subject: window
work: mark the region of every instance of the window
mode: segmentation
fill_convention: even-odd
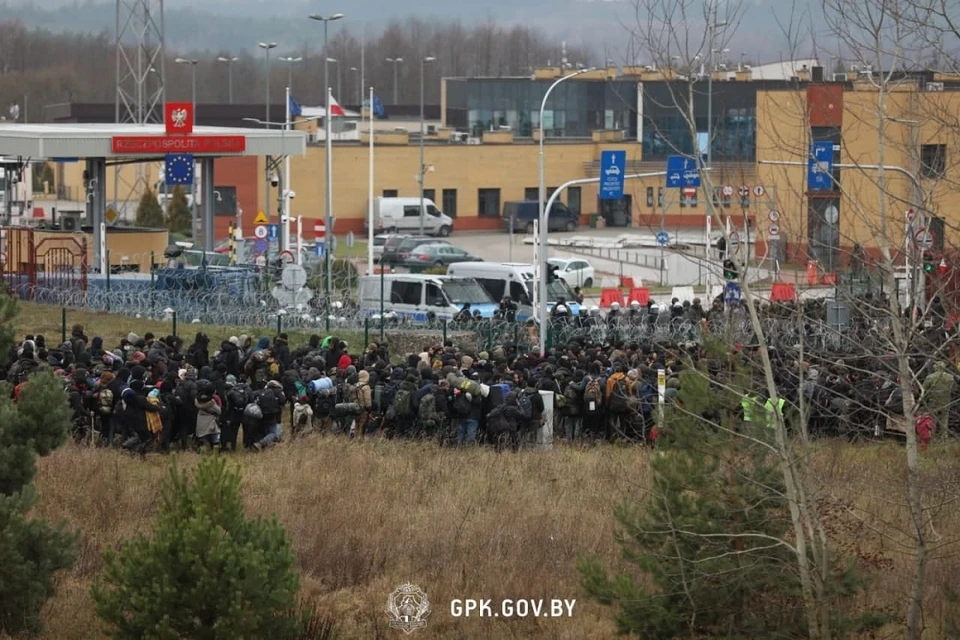
[[[436,285],[428,282],[426,292],[426,304],[430,306],[444,307],[448,305],[445,298],[440,288]]]
[[[664,208],[665,192],[665,187],[658,187],[657,192],[658,192],[657,201],[658,202],[657,206],[660,208]]]
[[[448,217],[455,218],[457,215],[457,189],[442,189],[442,210]]]
[[[578,216],[581,214],[581,199],[582,195],[580,186],[576,186],[568,188],[567,193],[567,206],[571,213]]]
[[[928,178],[940,178],[944,177],[946,166],[946,144],[928,144],[921,146],[921,177]]]
[[[214,216],[235,216],[237,213],[237,188],[234,186],[214,186]]]
[[[646,187],[646,205],[651,208],[654,207],[654,187]]]
[[[496,188],[482,188],[478,190],[478,217],[493,218],[499,217],[500,213],[500,189]]]
[[[418,305],[421,304],[421,294],[422,284],[419,282],[412,282],[394,281],[392,284],[391,303]]]
[[[476,278],[477,282],[482,286],[494,301],[499,301],[504,297],[505,284],[503,279],[481,278]]]
[[[436,201],[436,189],[429,189],[425,188],[423,191],[423,195],[424,199],[429,200],[435,203]]]
[[[387,198],[388,197],[398,197],[398,190],[394,189],[384,189],[382,193],[383,197]]]
[[[523,304],[529,304],[529,298],[526,289],[522,283],[514,281],[511,281],[510,286],[510,296],[513,301]]]
[[[538,187],[528,187],[524,189],[524,201],[539,201],[539,191]]]
[[[415,205],[409,205],[403,207],[404,217],[419,218],[420,216],[420,210],[419,206]]]

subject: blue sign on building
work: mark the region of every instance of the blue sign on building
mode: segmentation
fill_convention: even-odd
[[[808,161],[808,190],[813,191],[833,190],[833,181],[832,177],[833,167],[833,143],[828,141],[814,141],[811,146],[810,157]]]
[[[600,182],[599,199],[619,199],[623,197],[624,179],[626,168],[626,151],[601,151]]]
[[[275,223],[267,224],[268,232],[268,240],[271,242],[276,242],[279,237],[279,224]]]
[[[738,303],[741,299],[742,293],[739,284],[734,282],[728,282],[725,286],[724,295],[724,299],[727,304],[733,304]]]
[[[662,231],[657,233],[656,238],[657,244],[661,246],[666,246],[669,242],[669,235],[666,231]]]
[[[667,158],[666,177],[666,188],[701,187],[701,182],[697,160],[686,156],[678,155],[674,155]]]

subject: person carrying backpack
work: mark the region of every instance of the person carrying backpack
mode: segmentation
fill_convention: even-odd
[[[373,406],[372,391],[370,384],[370,373],[365,369],[358,372],[357,377],[357,383],[353,389],[353,402],[356,402],[360,408],[360,412],[355,418],[355,437],[359,440],[363,440],[366,427],[370,419]]]
[[[271,379],[257,395],[256,403],[262,412],[262,423],[264,427],[265,434],[263,438],[254,444],[254,448],[258,451],[262,451],[282,438],[282,410],[286,400],[282,390],[281,382]]]
[[[399,385],[387,413],[385,424],[388,428],[387,437],[397,436],[402,437],[410,435],[413,430],[416,415],[413,406],[414,397],[417,391],[416,378],[412,375],[408,375],[404,381]]]
[[[496,453],[501,453],[505,445],[515,451],[519,450],[519,440],[518,435],[519,425],[522,420],[526,419],[519,405],[519,397],[522,393],[515,390],[509,392],[503,402],[486,415],[486,429],[494,443]]]
[[[580,439],[582,434],[583,418],[583,398],[586,382],[583,370],[578,370],[573,373],[573,378],[566,384],[563,394],[565,401],[563,421],[564,425],[563,433],[565,439],[569,442]]]
[[[596,438],[600,432],[599,426],[602,422],[604,411],[604,401],[603,380],[600,374],[599,364],[595,362],[590,364],[590,372],[584,379],[584,388],[582,398],[583,434]]]
[[[615,434],[622,433],[627,420],[632,396],[630,379],[626,376],[625,367],[622,363],[616,363],[614,373],[607,379],[605,399],[608,411],[607,413],[606,434],[608,440],[612,440]]]

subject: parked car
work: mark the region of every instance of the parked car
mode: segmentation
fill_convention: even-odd
[[[587,288],[592,287],[595,280],[595,271],[591,264],[587,261],[582,259],[570,259],[550,258],[547,263],[558,266],[557,273],[558,277],[566,282],[567,285],[572,288],[576,287]]]
[[[459,262],[477,262],[483,260],[473,255],[464,250],[446,243],[430,243],[420,245],[411,250],[410,254],[402,264],[407,267],[421,267],[426,265],[439,266],[446,266]]]
[[[502,225],[503,230],[509,231],[512,219],[513,231],[519,233],[532,233],[535,221],[539,219],[539,202],[535,200],[506,202],[503,206]],[[548,225],[549,231],[575,231],[579,224],[579,216],[570,210],[558,200],[552,204]]]
[[[395,235],[390,237],[385,243],[381,259],[381,263],[388,266],[394,266],[402,264],[409,256],[410,252],[419,245],[426,244],[437,244],[439,243],[450,244],[445,241],[426,236]]]
[[[373,250],[374,262],[379,263],[384,252],[385,246],[389,240],[393,236],[389,234],[379,234],[374,236],[373,243]]]

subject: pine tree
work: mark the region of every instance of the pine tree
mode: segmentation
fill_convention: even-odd
[[[681,389],[674,405],[666,410],[659,455],[651,457],[652,487],[646,504],[624,502],[614,514],[622,527],[617,537],[625,558],[647,577],[636,581],[632,575],[610,576],[597,560],[586,559],[579,564],[581,583],[589,597],[616,609],[615,620],[619,631],[643,638],[784,638],[805,637],[806,618],[791,543],[791,525],[781,477],[771,445],[773,434],[767,427],[762,400],[748,424],[737,411],[751,380],[750,369],[732,361],[728,370],[710,378],[692,370],[682,377]],[[836,631],[873,626],[878,621],[868,614],[856,620],[841,614],[840,599],[858,592],[865,585],[851,566],[836,562],[835,581],[824,587],[837,604]]]
[[[98,615],[112,628],[111,636],[118,639],[159,638],[268,638],[278,640],[297,637],[303,617],[294,613],[300,578],[293,568],[294,556],[289,538],[276,519],[246,519],[241,498],[239,471],[227,469],[225,460],[211,457],[200,462],[191,479],[174,465],[164,485],[152,538],[141,534],[125,543],[119,553],[107,552],[103,580],[92,589]]]
[[[165,225],[163,212],[156,195],[153,190],[148,188],[143,194],[138,205],[136,212],[136,224],[141,227],[152,228],[159,228]]]
[[[70,424],[70,412],[62,385],[48,372],[38,372],[21,388],[18,403],[13,403],[8,385],[0,385],[0,635],[40,631],[40,610],[44,603],[54,592],[54,573],[72,566],[75,556],[76,536],[67,530],[63,523],[52,526],[41,519],[27,517],[38,496],[31,484],[36,472],[35,457],[47,455],[65,442]],[[5,353],[12,342],[11,321],[15,316],[16,304],[5,296],[0,302],[0,353]]]
[[[192,230],[192,216],[185,191],[181,185],[177,185],[173,189],[168,207],[167,227],[170,232],[191,234]]]

